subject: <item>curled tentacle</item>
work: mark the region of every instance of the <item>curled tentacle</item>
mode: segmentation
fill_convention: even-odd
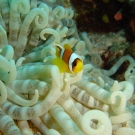
[[[118,69],[124,61],[128,60],[128,61],[131,63],[129,64],[134,63],[134,59],[130,56],[123,56],[123,57],[119,59],[115,65],[109,70],[105,70],[101,69],[102,73],[106,75],[106,76],[110,76],[114,74]]]
[[[46,60],[47,56],[46,58],[47,54],[52,54],[50,55],[55,56],[56,50],[53,48],[49,46],[48,46],[46,47],[45,47],[38,51],[32,52],[28,54],[27,53],[24,57],[25,59],[24,63],[32,62],[37,61],[44,61],[45,58]]]
[[[63,45],[65,44],[69,44],[71,48],[74,47],[77,42],[77,39],[73,38],[69,38],[71,39],[64,39],[61,43],[61,45],[65,46]]]
[[[68,9],[65,9],[65,18],[67,19],[71,19],[74,15],[73,9],[72,11],[70,8],[66,8]]]
[[[68,30],[68,28],[66,27],[60,28],[63,26],[59,25],[56,29],[56,30],[59,34],[61,38],[65,37]]]
[[[21,27],[20,33],[18,39],[17,45],[15,49],[15,59],[19,58],[22,55],[26,45],[27,40],[27,36],[29,27],[35,17],[35,24],[37,28],[41,29],[46,27],[48,23],[48,17],[46,13],[46,12],[41,9],[37,8],[35,8],[31,10],[26,16]],[[42,21],[39,21],[39,17],[40,19]]]
[[[124,92],[118,91],[114,92],[113,92],[110,97],[110,103],[113,110],[116,114],[120,114],[124,112],[126,108],[126,98],[124,94],[122,93]]]
[[[48,34],[52,34],[54,37],[54,41],[52,42],[56,43],[60,43],[60,37],[59,33],[55,30],[50,28],[46,28],[42,30],[40,34],[40,37],[44,40],[46,40],[45,36],[43,35]]]
[[[134,85],[135,79],[135,63],[131,63],[125,73],[125,75],[124,75],[126,80],[130,82]]]
[[[42,102],[40,102],[37,104],[33,106],[29,107],[20,107],[11,103],[8,101],[7,101],[1,105],[2,109],[6,114],[10,115],[13,119],[24,120],[35,119],[33,118],[38,117],[42,115],[50,110],[50,108],[54,105],[61,94],[60,95],[61,86],[62,88],[60,81],[61,81],[60,78],[60,74],[59,70],[57,66],[46,66],[48,67],[44,67],[44,71],[47,73],[45,74],[52,77],[52,84],[50,90],[48,94]],[[45,75],[43,73],[43,71],[42,74],[44,77]],[[42,70],[43,70],[42,68],[41,72]],[[57,79],[56,77],[57,75]]]
[[[49,90],[47,83],[42,81],[36,80],[32,80],[29,79],[25,80],[18,80],[12,81],[14,82],[8,85],[8,86],[14,90],[16,92],[14,93],[21,94],[32,94],[32,96],[35,92],[35,89],[37,89],[40,96],[47,95]]]
[[[49,46],[45,47],[41,52],[41,59],[45,59],[47,55],[47,53],[49,53],[53,56],[55,56],[56,50],[53,48]]]
[[[93,110],[86,112],[83,116],[81,124],[82,128],[86,135],[89,135],[89,133],[92,135],[102,135],[100,134],[105,135],[111,135],[112,133],[112,126],[110,121],[106,114],[98,110]],[[91,126],[89,124],[92,119],[96,119],[98,122],[96,129],[91,128]]]
[[[67,34],[67,36],[71,36],[75,33],[76,29],[74,28],[69,28]]]
[[[122,88],[121,91],[123,91],[123,92],[126,97],[127,102],[132,96],[134,91],[134,87],[131,83],[127,81],[122,81],[124,82],[120,82],[119,84],[121,87]]]
[[[57,6],[57,7],[53,9],[52,13],[55,15],[57,19],[62,20],[60,19],[64,18],[65,9],[61,6]]]
[[[18,34],[20,26],[19,26],[20,24],[19,23],[20,13],[25,14],[27,14],[29,12],[30,8],[29,2],[26,0],[12,0],[10,4],[11,11],[10,12],[10,16],[9,31],[10,29],[9,36],[9,44],[11,44],[15,49],[17,42]]]
[[[21,66],[23,62],[25,59],[24,57],[20,57],[17,61],[16,63],[16,67],[17,67]]]
[[[7,91],[8,99],[10,99],[10,101],[12,101],[17,104],[23,106],[31,106],[35,104],[38,100],[39,95],[38,90],[35,90],[35,94],[31,100],[26,100],[17,95],[13,90],[8,87],[6,87]]]
[[[37,7],[43,9],[47,14],[48,16],[49,14],[49,8],[47,4],[43,3],[42,3]]]
[[[72,19],[68,20],[66,19],[62,19],[62,24],[65,26],[72,27],[74,25],[74,21]]]
[[[110,90],[111,93],[113,93],[113,92],[121,90],[121,88],[118,82],[119,81],[114,81],[113,85]]]
[[[27,14],[29,12],[30,8],[30,6],[27,0],[12,0],[10,4],[11,9],[15,11],[18,11],[23,14]]]
[[[11,60],[13,58],[14,52],[13,47],[10,45],[5,45],[3,48],[1,53],[0,54],[6,58],[7,60]]]

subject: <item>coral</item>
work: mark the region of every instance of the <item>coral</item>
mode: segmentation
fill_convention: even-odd
[[[122,57],[115,65],[108,70],[101,69],[102,59],[96,51],[94,54],[94,48],[93,41],[91,42],[86,32],[78,33],[74,20],[72,19],[74,14],[73,10],[69,7],[65,8],[62,0],[57,1],[43,0],[0,0],[1,9],[0,20],[0,99],[0,126],[1,134],[12,135],[34,135],[32,134],[55,135],[114,135],[135,134],[135,129],[134,110],[135,107],[133,103],[134,99],[134,59],[129,56]],[[83,66],[83,70],[76,74],[65,73],[60,73],[59,68],[55,65],[53,65],[53,61],[56,57],[56,44],[63,46],[68,43],[72,49],[76,54],[80,55],[80,59],[84,61]],[[112,75],[116,72],[123,62],[127,61],[128,60],[130,64],[129,67],[125,73],[125,81],[118,82],[110,77]],[[38,131],[32,130],[31,131],[29,121],[34,124]],[[126,42],[122,37],[120,42]]]

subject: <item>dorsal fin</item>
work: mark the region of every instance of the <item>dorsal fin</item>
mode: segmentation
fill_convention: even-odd
[[[71,47],[67,44],[64,44],[64,48],[68,50],[71,50],[72,51]]]

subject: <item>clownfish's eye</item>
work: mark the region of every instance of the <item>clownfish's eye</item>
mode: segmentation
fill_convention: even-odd
[[[78,58],[77,58],[73,61],[72,66],[72,71],[75,73],[77,73],[81,71],[83,67],[83,65],[82,61]]]
[[[77,59],[75,59],[72,64],[72,67],[75,67],[77,64]]]

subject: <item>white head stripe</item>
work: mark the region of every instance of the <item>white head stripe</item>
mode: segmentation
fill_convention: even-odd
[[[80,57],[76,54],[74,53],[72,53],[69,59],[69,70],[73,73],[72,67],[72,63],[73,63],[75,59],[79,58]]]
[[[61,60],[62,59],[65,49],[61,49],[60,56]]]
[[[59,49],[60,51],[61,49],[60,55],[61,60],[63,56],[65,50],[64,47],[58,44],[54,43],[54,45],[56,45]]]

